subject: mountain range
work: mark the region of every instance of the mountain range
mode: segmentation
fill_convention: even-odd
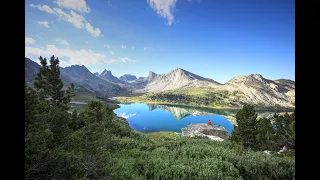
[[[147,93],[151,92],[155,93],[194,88],[200,88],[198,89],[209,88],[211,92],[220,91],[228,91],[229,93],[228,100],[236,105],[247,103],[270,107],[285,107],[294,108],[295,104],[295,82],[291,80],[285,79],[272,80],[266,79],[259,74],[254,74],[238,76],[233,78],[224,84],[217,82],[212,79],[203,77],[180,68],[177,68],[165,74],[157,74],[150,71],[147,77],[139,77],[129,74],[125,74],[119,78],[114,76],[109,70],[105,70],[101,73],[96,72],[93,75],[85,66],[73,65],[69,67],[61,68],[61,78],[67,87],[72,81],[79,92],[106,94],[110,96],[118,96],[139,93]],[[25,80],[31,87],[36,75],[39,71],[40,65],[25,57]]]
[[[73,65],[65,68],[60,67],[60,76],[64,84],[65,89],[70,83],[74,83],[77,92],[95,95],[93,94],[107,94],[112,96],[121,95],[125,95],[130,93],[128,90],[113,82],[105,80],[93,74],[84,66],[77,65]],[[41,66],[28,58],[25,58],[25,80],[28,86],[32,86],[36,76]]]

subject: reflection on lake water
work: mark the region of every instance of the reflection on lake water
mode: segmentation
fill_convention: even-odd
[[[172,131],[181,133],[181,129],[191,124],[200,123],[206,123],[210,119],[213,124],[222,126],[228,131],[230,136],[234,128],[235,115],[238,110],[226,110],[216,109],[197,107],[192,107],[172,105],[145,104],[145,103],[133,103],[129,104],[119,104],[120,108],[113,111],[118,115],[127,119],[131,128],[137,131],[142,132]],[[258,117],[266,117],[270,116],[274,114],[274,112],[257,112]]]

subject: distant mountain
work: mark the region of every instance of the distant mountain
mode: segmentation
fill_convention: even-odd
[[[149,82],[150,82],[159,75],[156,74],[156,73],[150,71],[148,76],[146,77],[139,77],[139,78],[132,81],[127,81],[129,86],[133,88],[132,90],[136,92],[140,92],[143,91],[143,90]]]
[[[168,94],[168,96],[162,96],[152,95],[152,99],[162,101],[161,99],[157,99],[157,97],[169,97],[170,91],[174,90],[177,93],[181,95],[182,89],[199,88],[199,93],[205,93],[200,91],[204,90],[213,93],[217,92],[223,103],[225,103],[231,107],[240,107],[245,103],[253,104],[257,107],[266,108],[271,108],[275,107],[280,108],[295,108],[295,82],[287,79],[271,80],[263,78],[260,74],[252,74],[244,76],[238,76],[233,78],[225,84],[221,84],[211,79],[199,76],[180,68],[178,68],[166,74],[153,76],[155,75],[150,72],[148,77],[152,77],[150,82],[148,82],[145,88],[141,90],[135,90],[138,92],[149,92],[162,93],[162,95]],[[222,91],[227,91],[227,95],[220,96]],[[185,95],[194,96],[191,91],[190,93]]]
[[[266,79],[259,74],[254,74],[239,76],[233,78],[225,84],[221,84],[209,78],[205,78],[180,68],[178,68],[166,74],[157,74],[150,71],[147,77],[137,77],[133,75],[126,74],[119,79],[112,75],[111,71],[105,70],[100,74],[98,73],[93,74],[84,66],[74,65],[70,67],[61,68],[61,77],[67,87],[71,82],[75,83],[76,87],[84,92],[95,93],[100,93],[112,95],[126,95],[131,92],[140,93],[152,92],[157,93],[165,93],[170,90],[175,91],[179,91],[190,88],[208,91],[211,93],[217,92],[220,100],[232,107],[240,107],[245,103],[249,103],[257,106],[258,107],[276,107],[295,108],[295,81],[284,79],[272,80]],[[40,65],[25,57],[25,79],[28,85],[32,86],[36,75],[39,71]],[[191,91],[189,96],[194,96]],[[221,93],[223,91],[228,93]]]
[[[127,81],[126,82],[135,80],[138,78],[135,76],[130,74],[126,74],[122,76],[119,78],[119,79],[123,81]]]
[[[127,94],[129,93],[127,89],[121,87],[117,84],[104,80],[91,73],[85,66],[73,65],[72,66],[64,68],[60,68],[60,76],[64,83],[65,88],[66,87],[70,85],[70,83],[74,83],[77,90],[81,90],[81,92],[94,93],[94,94],[98,93],[110,95],[122,95]],[[27,58],[25,58],[25,64],[26,68],[25,73],[26,77],[25,79],[28,84],[28,85],[32,85],[36,75],[39,71],[40,65]]]
[[[94,75],[99,76],[99,73],[97,72],[95,72]]]
[[[30,86],[33,87],[33,83],[35,78],[39,71],[40,65],[33,61],[28,58],[25,57],[25,81],[29,87]]]
[[[155,73],[151,71],[149,71],[149,74],[146,79],[149,83],[150,82],[155,79],[158,75]]]
[[[109,82],[119,83],[123,84],[124,82],[116,77],[114,76],[113,76],[112,72],[105,69],[102,73],[97,76],[99,77],[106,80],[111,81]]]
[[[272,107],[274,106],[285,107],[295,107],[295,82],[290,80],[276,80],[274,81],[263,78],[260,74],[251,74],[244,76],[238,76],[233,78],[225,84],[216,89],[222,90],[226,90],[234,93],[231,97],[233,102],[237,104],[249,103],[257,105]]]
[[[88,90],[92,92],[95,92],[104,93],[112,95],[117,94],[122,92],[126,92],[126,90],[118,85],[117,84],[106,81],[92,74],[85,66],[74,65],[65,68],[61,68],[61,77],[67,84],[71,82],[84,87]]]
[[[277,82],[279,84],[288,88],[293,88],[294,90],[295,86],[295,82],[291,80],[285,79],[279,79],[274,81]]]
[[[160,75],[156,75],[155,73],[150,72],[148,78],[150,82],[147,85],[144,89],[145,92],[160,92],[164,91],[177,89],[181,88],[210,87],[214,88],[215,87],[220,85],[220,83],[208,78],[204,78],[200,76],[179,68],[176,69],[168,73]]]

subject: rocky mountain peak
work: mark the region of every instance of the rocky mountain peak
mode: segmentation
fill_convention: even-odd
[[[149,76],[157,75],[157,74],[151,71],[149,71]]]
[[[151,81],[157,77],[157,74],[151,71],[149,71],[149,74],[147,78],[148,81]]]
[[[72,65],[69,67],[65,67],[65,69],[70,69],[80,72],[91,72],[83,65]]]
[[[138,78],[134,75],[129,74],[125,74],[119,78],[121,79],[119,80],[128,81],[132,81],[137,79]]]
[[[185,73],[189,72],[183,69],[178,67],[179,68],[177,68],[170,72],[181,73]]]
[[[112,75],[111,71],[109,71],[105,69],[101,74],[102,75]]]
[[[256,73],[254,74],[250,74],[249,76],[258,80],[262,81],[264,79],[262,75]]]

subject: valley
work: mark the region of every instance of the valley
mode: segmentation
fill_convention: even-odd
[[[224,84],[217,82],[212,79],[202,77],[180,68],[177,68],[165,74],[157,74],[150,71],[147,77],[137,77],[128,73],[119,78],[114,76],[110,70],[104,70],[101,74],[97,72],[93,74],[84,66],[74,65],[69,67],[61,68],[61,77],[66,88],[73,81],[75,85],[77,94],[89,99],[93,99],[97,96],[105,96],[111,100],[112,104],[132,102],[138,102],[158,104],[168,104],[194,106],[222,109],[239,109],[245,104],[253,104],[258,109],[289,110],[293,110],[295,106],[295,82],[290,80],[283,79],[273,80],[266,79],[259,74],[254,74],[238,76],[233,78]],[[28,85],[32,86],[35,76],[39,70],[40,65],[25,57],[25,64],[26,68],[25,75],[25,79]]]

